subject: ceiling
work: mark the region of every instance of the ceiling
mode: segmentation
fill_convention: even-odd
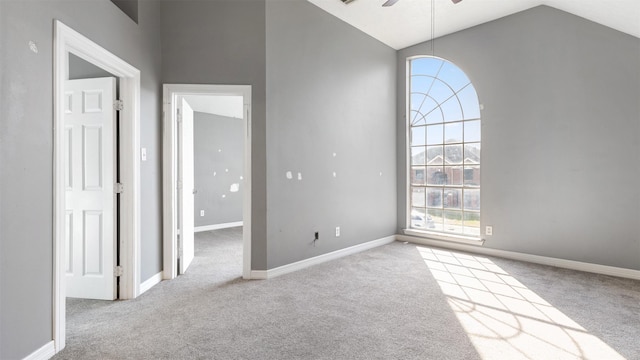
[[[435,27],[434,38],[449,34],[540,5],[547,5],[579,16],[640,38],[640,0],[465,0],[455,5],[449,0],[434,0]],[[347,5],[338,0],[307,0],[315,5],[393,48],[397,50],[429,40],[431,36],[431,0],[400,0],[392,7],[381,7],[385,0],[356,0]]]

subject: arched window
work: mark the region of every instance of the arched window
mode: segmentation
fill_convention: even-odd
[[[475,237],[480,237],[480,196],[481,132],[480,107],[475,89],[463,71],[449,61],[434,57],[420,57],[409,60],[410,73],[409,80],[409,107],[410,111],[408,120],[410,165],[410,202],[409,221],[411,229],[442,233]]]

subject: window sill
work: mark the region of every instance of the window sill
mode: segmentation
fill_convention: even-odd
[[[445,234],[426,231],[411,229],[403,229],[404,236],[405,235],[441,241],[453,242],[471,245],[475,245],[479,246],[483,245],[485,240],[481,238],[449,234]]]

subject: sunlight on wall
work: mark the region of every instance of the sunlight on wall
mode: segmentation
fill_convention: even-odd
[[[487,258],[434,249],[417,247],[426,264],[439,284],[451,307],[482,359],[625,359],[621,355],[518,281]]]

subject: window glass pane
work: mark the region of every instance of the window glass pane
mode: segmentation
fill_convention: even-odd
[[[446,188],[444,189],[443,204],[444,209],[462,209],[462,189],[458,189],[454,188],[452,189]]]
[[[411,211],[411,220],[410,224],[411,228],[413,228],[422,229],[426,227],[426,213],[425,209],[417,208],[412,208]]]
[[[411,205],[414,207],[425,207],[425,197],[426,193],[424,187],[414,187],[412,188]]]
[[[424,119],[421,114],[420,115],[417,111],[413,111],[412,109],[410,116],[411,121],[410,124],[412,126],[420,125],[424,125]]]
[[[472,144],[465,143],[464,148],[464,163],[467,164],[478,164],[480,163],[481,147],[480,143],[470,143]]]
[[[458,211],[444,210],[444,230],[448,232],[463,233],[463,226],[462,211]]]
[[[410,109],[416,111],[418,111],[423,103],[427,97],[426,94],[420,93],[411,93],[410,100]]]
[[[423,167],[412,167],[411,174],[411,184],[416,185],[425,185],[425,168]]]
[[[444,62],[438,76],[440,78],[453,88],[453,90],[457,92],[465,86],[470,83],[468,78],[461,69],[449,62]]]
[[[412,127],[411,130],[411,144],[412,146],[421,145],[425,145],[425,127],[423,126],[419,126],[417,127]]]
[[[441,104],[442,111],[444,115],[444,121],[446,122],[462,120],[463,116],[462,109],[457,97],[453,95],[453,97]]]
[[[429,187],[428,189],[427,187],[427,207],[432,208],[442,208],[442,202],[443,192],[442,188],[433,188]]]
[[[464,212],[464,234],[467,235],[480,237],[480,212]]]
[[[429,95],[434,98],[435,101],[441,104],[443,103],[451,97],[454,96],[454,93],[449,86],[437,78],[433,83],[429,91]]]
[[[479,101],[474,88],[469,79],[463,71],[453,64],[438,58],[426,57],[411,60],[410,97],[410,155],[411,207],[410,222],[412,228],[452,233],[476,237],[480,237],[480,187],[481,131]]]
[[[442,167],[427,166],[427,184],[430,185],[443,185],[447,183],[447,180],[446,175],[443,171]]]
[[[478,189],[464,189],[464,210],[472,210],[479,211],[480,209],[480,190]]]
[[[477,94],[476,94],[475,90],[472,85],[468,85],[457,94],[463,109],[464,117],[466,119],[480,119],[480,112]]]
[[[432,76],[411,76],[411,93],[419,93],[426,94],[432,86],[435,80]]]
[[[420,146],[416,147],[412,147],[411,150],[411,164],[414,165],[425,165],[425,147],[423,146]]]
[[[443,231],[443,210],[433,209],[427,209],[428,220],[430,221],[430,226],[428,226],[428,228],[436,231]]]
[[[444,125],[445,133],[444,139],[446,143],[459,143],[463,142],[463,122],[455,122],[457,123],[452,123]]]
[[[462,186],[463,184],[463,167],[461,166],[445,166],[445,173],[447,176],[447,183],[445,184],[449,185]]]
[[[433,125],[427,126],[427,145],[431,145],[442,144],[443,142],[443,125],[439,124],[441,125]]]
[[[479,186],[480,184],[480,167],[476,165],[472,165],[472,166],[465,165],[464,170],[464,186]]]
[[[443,150],[443,146],[441,145],[437,145],[439,146],[428,146],[427,149],[427,165],[443,165],[444,157]]]
[[[435,76],[439,72],[442,65],[443,65],[444,61],[440,59],[431,57],[425,57],[423,58],[418,58],[411,60],[411,74],[414,75],[420,74],[421,75],[426,75]]]
[[[463,160],[463,145],[459,144],[460,145],[445,145],[445,165],[451,165],[462,164]]]
[[[464,142],[479,142],[481,139],[481,130],[480,121],[479,120],[475,121],[464,121]]]
[[[425,118],[425,122],[428,124],[442,123],[444,120],[444,116],[441,108],[440,107],[436,107],[427,114]]]
[[[431,98],[425,95],[421,95],[421,98],[414,101],[414,96],[412,96],[412,100],[411,109],[419,111],[423,116],[427,115],[430,112],[438,107],[438,104]]]

